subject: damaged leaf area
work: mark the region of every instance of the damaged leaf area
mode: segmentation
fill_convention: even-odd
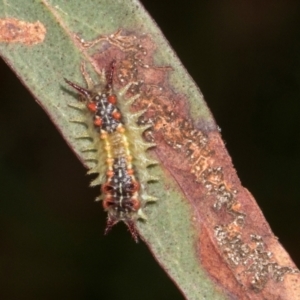
[[[0,19],[0,42],[11,43],[19,43],[27,45],[32,45],[40,43],[44,41],[46,33],[46,29],[44,25],[39,21],[34,22],[36,23],[31,23],[12,18],[6,18],[4,19]]]
[[[202,121],[198,126],[192,118],[188,100],[185,95],[176,93],[169,80],[169,75],[174,71],[168,66],[159,66],[154,63],[153,58],[156,48],[150,35],[131,32],[121,29],[112,34],[101,36],[95,40],[88,42],[76,36],[78,45],[84,52],[88,51],[89,60],[98,74],[103,66],[114,58],[117,62],[115,82],[120,88],[134,82],[128,92],[129,97],[138,95],[132,106],[132,111],[146,110],[139,120],[139,124],[153,126],[143,134],[147,141],[156,144],[155,154],[160,163],[177,182],[193,210],[191,220],[197,233],[195,242],[198,260],[203,264],[207,272],[226,292],[240,299],[275,299],[279,293],[283,299],[295,299],[293,285],[297,283],[298,271],[276,239],[250,193],[242,187],[217,129],[207,129],[215,127]]]

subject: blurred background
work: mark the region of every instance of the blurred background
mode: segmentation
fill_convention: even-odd
[[[135,244],[124,226],[117,226],[107,237],[103,236],[106,216],[99,205],[93,202],[99,190],[88,188],[90,178],[85,175],[86,171],[68,147],[46,115],[6,65],[1,60],[0,65],[0,144],[0,299],[144,299],[184,299],[173,283],[159,267],[143,243]],[[142,0],[143,4],[158,24],[183,63],[200,88],[216,120],[243,185],[249,189],[256,199],[275,234],[296,263],[300,266],[299,240],[300,236],[300,19],[300,2],[291,0],[239,1],[166,0],[162,1]]]

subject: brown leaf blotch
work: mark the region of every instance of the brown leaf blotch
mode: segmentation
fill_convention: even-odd
[[[128,95],[139,95],[133,106],[134,110],[147,109],[146,113],[140,118],[140,124],[151,124],[153,128],[144,133],[147,139],[156,143],[155,151],[162,164],[174,177],[184,193],[186,198],[196,211],[194,224],[196,229],[200,233],[197,241],[199,258],[209,274],[229,293],[240,299],[291,299],[288,290],[284,284],[278,285],[284,278],[286,274],[297,274],[297,270],[289,258],[283,260],[279,254],[284,253],[282,248],[275,238],[251,194],[240,183],[216,126],[208,126],[211,124],[202,124],[201,128],[212,128],[203,130],[197,128],[189,113],[189,102],[185,95],[176,93],[173,86],[169,83],[168,74],[172,68],[155,66],[153,57],[155,53],[156,45],[148,35],[118,30],[115,34],[101,36],[96,40],[79,44],[83,51],[87,48],[94,50],[89,59],[98,72],[106,66],[113,60],[117,60],[116,80],[116,86],[121,87],[132,82]],[[282,266],[283,262],[289,266]]]
[[[46,29],[44,25],[39,21],[32,23],[27,22],[12,18],[7,18],[3,19],[0,19],[0,42],[11,43],[19,43],[27,45],[32,45],[37,44],[43,42],[46,34]]]

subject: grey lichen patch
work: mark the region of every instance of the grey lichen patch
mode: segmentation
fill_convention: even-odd
[[[12,18],[7,18],[3,19],[0,19],[0,42],[11,43],[20,43],[26,45],[33,45],[38,44],[43,42],[45,38],[46,32],[47,31],[44,25],[39,21],[37,21],[34,23],[27,22]]]
[[[248,281],[252,289],[257,292],[263,289],[269,280],[271,279],[277,282],[283,281],[285,275],[299,273],[299,270],[290,267],[282,266],[272,259],[273,255],[272,252],[268,251],[262,237],[255,234],[251,234],[249,243],[244,243],[242,236],[239,232],[232,230],[232,226],[215,226],[215,236],[219,245],[222,249],[225,257],[231,266],[235,268],[242,267],[243,271],[241,273],[240,277],[245,277],[246,281]]]

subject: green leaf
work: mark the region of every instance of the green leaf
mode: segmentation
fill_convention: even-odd
[[[157,147],[149,152],[160,162],[152,171],[159,178],[158,182],[149,184],[149,194],[153,194],[160,200],[146,206],[147,221],[138,223],[139,232],[155,257],[188,299],[229,299],[233,293],[241,300],[244,291],[240,286],[245,285],[252,296],[254,286],[260,293],[266,287],[259,281],[256,285],[250,286],[254,273],[249,271],[250,275],[240,279],[240,270],[233,267],[227,253],[238,256],[249,245],[256,245],[258,240],[246,241],[251,234],[257,234],[252,230],[253,216],[248,217],[250,228],[236,222],[241,219],[245,220],[247,216],[244,208],[240,209],[240,203],[248,203],[259,215],[259,224],[263,224],[260,234],[265,233],[273,236],[249,193],[242,188],[233,168],[214,121],[199,90],[189,76],[157,27],[138,2],[134,0],[113,1],[109,0],[87,1],[27,1],[7,0],[0,5],[2,23],[6,36],[1,38],[0,50],[3,57],[31,92],[37,101],[45,110],[81,161],[89,166],[81,150],[85,143],[77,139],[80,129],[84,133],[84,127],[79,124],[75,125],[69,121],[80,116],[80,112],[70,108],[68,104],[76,102],[75,96],[64,83],[63,77],[84,85],[80,69],[82,61],[87,62],[89,71],[96,77],[95,73],[108,65],[114,58],[123,62],[136,63],[131,71],[138,76],[129,79],[124,75],[125,80],[143,80],[142,88],[137,91],[142,95],[137,102],[135,109],[148,107],[147,120],[153,120],[153,134]],[[86,49],[77,37],[90,41],[103,36],[103,41]],[[128,50],[124,39],[136,37],[137,41],[130,40],[130,46],[135,50]],[[277,261],[265,260],[267,266],[273,265]],[[273,252],[280,253],[275,244]],[[238,233],[243,234],[242,239],[238,239]],[[285,273],[294,273],[292,268]],[[239,244],[234,244],[235,237]],[[139,50],[139,45],[145,52]]]

